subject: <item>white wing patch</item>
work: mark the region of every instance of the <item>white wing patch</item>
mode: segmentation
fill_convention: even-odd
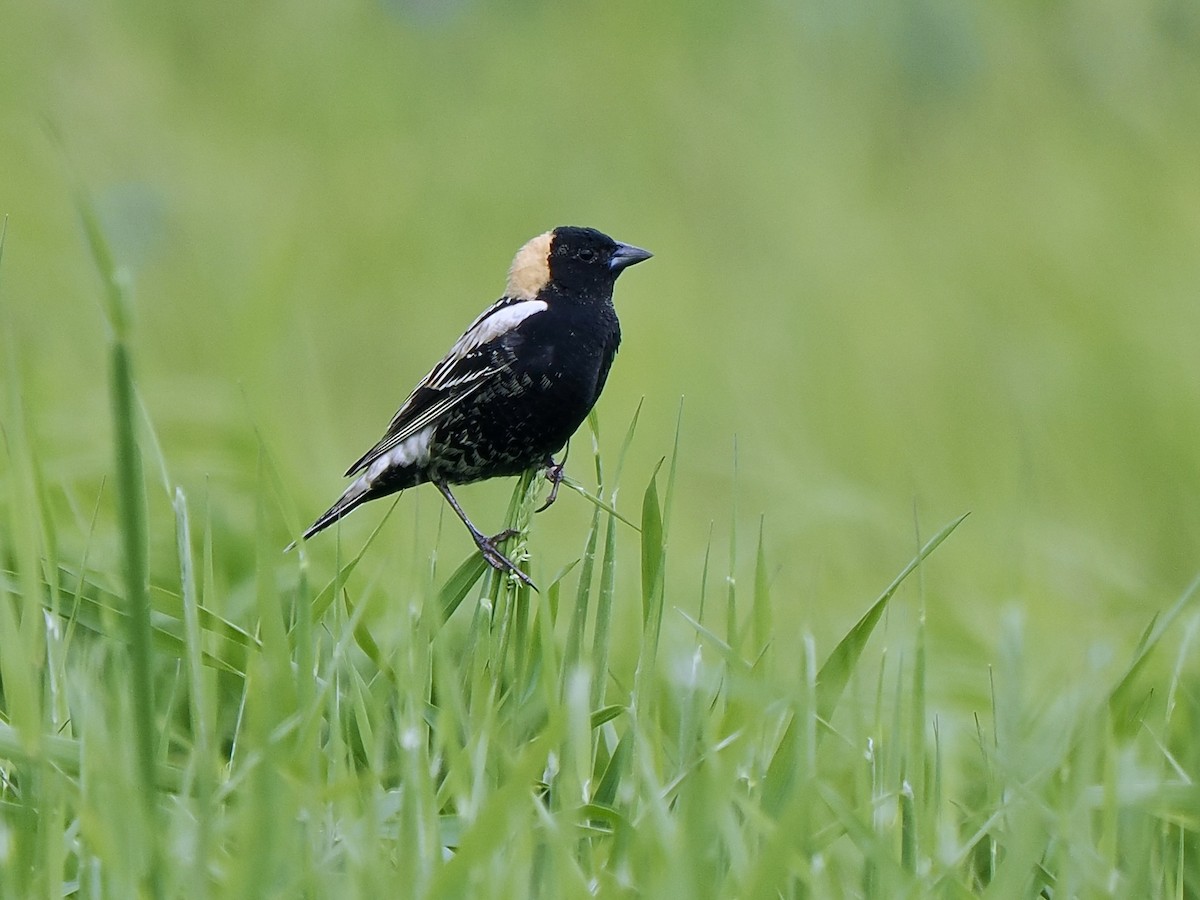
[[[429,455],[429,448],[433,432],[433,426],[427,426],[401,441],[396,446],[373,461],[363,476],[367,485],[373,484],[385,471],[394,468],[401,468],[425,462]]]
[[[476,349],[516,328],[526,319],[547,309],[549,304],[541,300],[526,300],[515,302],[505,298],[481,314],[453,346],[445,358],[423,379],[422,386],[440,389],[490,374],[492,369],[466,373],[455,380],[446,377],[454,366]]]
[[[365,468],[367,472],[351,487],[366,487],[382,473],[393,466],[403,466],[427,460],[433,426],[447,412],[483,386],[489,377],[502,370],[504,365],[486,365],[481,358],[463,364],[479,348],[513,330],[530,317],[546,310],[549,306],[545,301],[533,299],[524,300],[506,296],[484,311],[458,340],[447,355],[425,377],[393,417],[386,436],[346,472],[349,476]],[[445,392],[414,417],[412,402],[422,390]]]
[[[494,313],[490,310],[478,319],[456,343],[449,354],[449,358],[460,358],[476,348],[514,329],[527,318],[548,308],[547,301],[532,299],[519,302],[497,309]]]

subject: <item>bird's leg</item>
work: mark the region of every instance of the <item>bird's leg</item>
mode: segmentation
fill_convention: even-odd
[[[530,587],[534,587],[532,580],[523,572],[511,560],[498,550],[495,544],[518,534],[514,530],[508,529],[491,538],[487,537],[474,526],[452,494],[444,481],[438,480],[433,482],[457,515],[467,528],[485,561],[495,569],[509,571],[523,583]]]
[[[549,508],[556,500],[559,488],[564,478],[564,468],[566,460],[565,455],[562,462],[556,463],[552,456],[548,456],[544,464],[546,466],[545,477],[551,484],[551,490],[545,502],[534,513],[539,513]]]

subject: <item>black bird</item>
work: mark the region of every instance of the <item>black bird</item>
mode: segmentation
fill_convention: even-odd
[[[586,417],[602,391],[620,341],[619,323],[611,299],[616,278],[626,268],[651,257],[651,252],[616,241],[595,229],[562,226],[531,239],[517,252],[509,271],[504,295],[477,318],[438,364],[423,378],[397,412],[380,441],[346,470],[346,477],[358,475],[334,505],[302,534],[306,540],[365,502],[432,481],[468,529],[485,560],[496,569],[507,569],[527,584],[530,580],[495,545],[513,535],[508,531],[489,538],[473,525],[450,491],[450,486],[502,476],[515,476],[533,468],[545,467],[553,487],[543,510],[554,501],[563,469],[553,458]]]

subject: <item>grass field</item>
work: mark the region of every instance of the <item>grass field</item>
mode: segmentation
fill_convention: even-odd
[[[721,4],[272,3],[195,6],[118,1],[81,6],[15,0],[0,12],[0,215],[6,215],[0,272],[0,897],[1200,897],[1199,601],[1200,537],[1200,13],[1178,0],[972,7],[943,0]],[[514,523],[537,593],[488,573],[434,491],[366,508],[294,555],[279,552],[342,488],[338,473],[375,438],[414,382],[497,292],[513,250],[534,233],[565,223],[594,225],[657,254],[618,285],[624,343],[595,418],[572,441],[568,470],[577,488],[535,517],[545,484],[506,481],[465,488],[460,499],[485,529]]]

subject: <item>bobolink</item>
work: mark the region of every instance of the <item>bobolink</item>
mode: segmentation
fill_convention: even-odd
[[[512,260],[504,295],[476,319],[437,365],[423,378],[397,412],[380,441],[346,470],[346,477],[358,475],[335,504],[302,534],[306,540],[365,502],[432,481],[467,528],[485,560],[496,569],[507,569],[527,584],[530,580],[496,547],[510,532],[488,538],[473,525],[450,491],[450,486],[501,476],[515,476],[533,468],[545,468],[553,487],[543,510],[554,501],[563,468],[552,459],[587,416],[602,391],[620,341],[620,328],[611,298],[616,278],[626,268],[651,257],[648,251],[619,242],[592,228],[560,227],[529,240]]]

